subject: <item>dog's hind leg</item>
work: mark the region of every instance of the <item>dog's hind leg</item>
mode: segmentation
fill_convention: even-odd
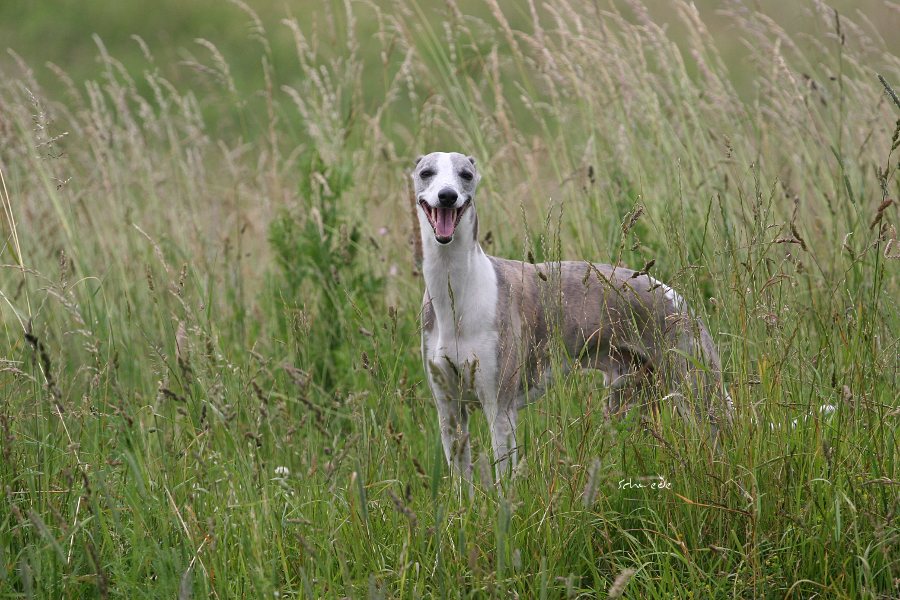
[[[607,357],[599,361],[598,367],[603,371],[609,392],[607,406],[607,415],[623,415],[636,405],[641,405],[649,399],[648,391],[652,388],[652,369],[648,361],[636,353],[625,350],[616,350]]]
[[[638,407],[642,412],[646,409],[652,395],[650,392],[653,387],[651,378],[638,370],[619,375],[609,386],[609,393],[607,405],[607,414],[612,416],[623,415],[633,408]]]

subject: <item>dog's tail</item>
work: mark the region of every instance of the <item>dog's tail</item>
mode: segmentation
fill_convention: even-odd
[[[672,304],[673,311],[670,315],[668,331],[672,337],[670,346],[672,355],[667,362],[673,393],[669,395],[676,400],[679,412],[686,416],[692,414],[709,423],[714,433],[714,438],[731,424],[734,411],[733,401],[723,381],[721,359],[711,335],[702,320],[691,311],[682,297],[668,287],[666,295]]]
[[[682,380],[706,412],[705,416],[718,428],[730,426],[734,410],[733,401],[725,385],[722,374],[721,358],[710,334],[704,323],[697,317],[686,315],[684,326],[679,334],[677,348],[681,356]]]

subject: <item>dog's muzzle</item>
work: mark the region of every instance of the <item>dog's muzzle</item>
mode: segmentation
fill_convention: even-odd
[[[423,210],[434,232],[436,240],[442,244],[450,243],[463,214],[471,204],[471,198],[469,198],[458,208],[432,207],[423,199],[418,202]]]

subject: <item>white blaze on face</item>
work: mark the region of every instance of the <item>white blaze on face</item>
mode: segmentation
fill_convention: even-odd
[[[451,156],[447,153],[441,153],[436,161],[435,168],[436,173],[426,191],[426,199],[433,205],[438,205],[438,193],[445,188],[449,188],[454,190],[461,196]]]
[[[454,171],[452,160],[449,154],[442,154],[439,159],[437,165],[437,173],[431,186],[435,199],[439,192],[447,188],[452,189],[460,196]],[[437,210],[435,222],[435,231],[436,235],[442,238],[448,238],[452,236],[455,230],[457,209],[455,208],[441,208]]]

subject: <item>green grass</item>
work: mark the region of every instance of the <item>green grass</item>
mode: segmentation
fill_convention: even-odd
[[[619,589],[628,598],[891,598],[900,594],[898,339],[900,332],[897,223],[899,110],[875,75],[900,88],[900,61],[862,15],[839,16],[810,3],[801,33],[749,8],[697,16],[686,4],[672,4],[672,31],[637,5],[621,10],[576,0],[537,10],[447,5],[405,0],[380,8],[361,2],[318,12],[319,29],[263,21],[267,40],[288,39],[297,50],[290,61],[252,35],[239,63],[260,65],[251,78],[209,49],[183,82],[170,80],[170,63],[121,64],[101,51],[96,72],[42,85],[48,71],[5,70],[0,85],[0,171],[4,176],[0,292],[5,349],[0,363],[0,597],[122,597],[602,597]],[[523,466],[499,491],[489,481],[489,443],[483,419],[475,417],[476,488],[472,499],[448,476],[417,348],[422,282],[415,270],[407,174],[416,155],[432,149],[459,149],[475,155],[484,174],[478,205],[486,251],[511,258],[584,258],[644,266],[682,292],[715,334],[736,408],[735,424],[718,453],[666,407],[657,418],[604,419],[605,392],[588,373],[568,375],[524,414],[519,433]],[[740,65],[720,54],[721,33],[706,31],[710,19],[727,23],[730,38],[747,43]],[[664,490],[623,486],[659,477],[672,485]]]

